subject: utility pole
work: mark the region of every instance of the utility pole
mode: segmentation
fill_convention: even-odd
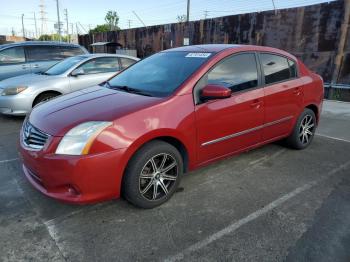
[[[128,21],[128,27],[130,30],[131,26],[131,20],[130,19],[126,21]]]
[[[12,29],[12,36],[15,36],[15,32],[13,26]]]
[[[34,11],[34,16],[35,30],[35,38],[38,38],[38,34],[37,25],[36,15]]]
[[[40,0],[40,6],[39,4],[40,10],[39,14],[40,12],[41,28],[40,35],[46,34],[47,32],[47,24],[46,13],[47,15],[46,9],[45,0]]]
[[[69,27],[68,14],[68,10],[66,9],[64,9],[64,11],[66,22],[66,27],[67,33],[66,31],[67,35],[67,40],[70,44],[70,40]]]
[[[148,27],[146,25],[142,20],[137,14],[135,11],[132,11],[138,20],[142,23],[144,27]]]
[[[22,30],[23,38],[27,37],[25,35],[24,21],[24,14],[22,14]]]
[[[189,22],[190,10],[190,0],[187,0],[187,12],[186,21]]]
[[[76,23],[76,31],[78,37],[80,32],[78,25],[78,23]]]
[[[275,15],[277,15],[277,12],[274,0],[272,0],[273,7],[275,12]]]
[[[209,11],[207,10],[205,10],[204,13],[204,19],[207,19]]]
[[[60,43],[62,41],[61,32],[61,24],[60,20],[59,5],[59,0],[56,0],[57,17],[58,23],[58,29],[59,39]]]

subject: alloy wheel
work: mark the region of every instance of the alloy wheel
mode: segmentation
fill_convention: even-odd
[[[299,136],[300,142],[304,145],[309,143],[311,139],[314,134],[314,129],[315,125],[313,116],[309,115],[305,115],[301,122],[300,128],[299,131]]]
[[[169,194],[173,188],[178,177],[178,164],[175,158],[169,154],[165,153],[161,153],[154,156],[146,162],[140,174],[139,181],[139,190],[142,196],[148,200],[154,201],[164,197]]]

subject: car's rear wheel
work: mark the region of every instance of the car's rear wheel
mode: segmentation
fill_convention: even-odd
[[[123,180],[123,195],[128,201],[137,206],[143,208],[152,208],[160,205],[170,199],[173,194],[176,190],[179,184],[183,171],[183,162],[180,152],[173,146],[163,141],[155,140],[142,147],[132,158],[127,167]]]
[[[287,145],[295,149],[303,149],[309,146],[311,143],[313,139],[316,129],[316,118],[315,113],[310,109],[306,108],[303,112],[299,117],[295,126],[292,133],[286,140]]]
[[[46,102],[50,100],[59,95],[59,93],[53,92],[47,92],[42,94],[41,94],[34,100],[33,107],[39,104],[39,103]]]

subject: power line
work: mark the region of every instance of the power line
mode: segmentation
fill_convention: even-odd
[[[138,20],[142,23],[144,27],[148,27],[146,25],[140,17],[139,17],[135,11],[132,11]]]

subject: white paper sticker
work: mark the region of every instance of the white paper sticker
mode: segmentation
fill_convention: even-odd
[[[197,53],[189,53],[184,57],[199,58],[206,58],[210,56],[212,54],[210,53],[201,53],[195,52]]]

